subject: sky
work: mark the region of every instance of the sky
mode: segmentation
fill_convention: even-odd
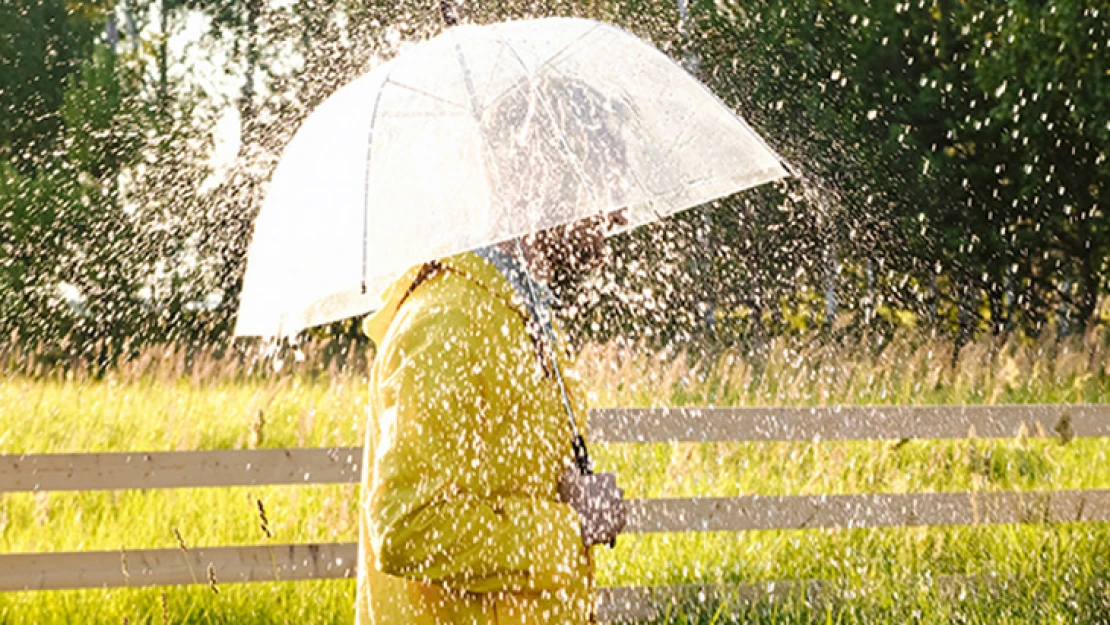
[[[242,84],[241,71],[237,63],[232,63],[225,45],[219,42],[201,40],[209,28],[209,19],[198,11],[192,11],[187,14],[184,24],[177,28],[169,41],[169,54],[173,61],[170,70],[171,78],[184,79],[195,83],[213,96],[212,101],[219,103],[220,113],[214,135],[215,143],[212,164],[218,176],[223,174],[234,160],[239,148],[239,113],[234,103]]]

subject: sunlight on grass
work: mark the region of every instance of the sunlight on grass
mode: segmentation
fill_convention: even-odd
[[[827,602],[807,602],[804,597],[751,606],[732,616],[714,606],[679,606],[663,618],[671,622],[960,622],[1023,623],[1096,621],[1110,617],[1110,528],[1103,523],[1048,526],[781,531],[621,537],[615,551],[597,550],[599,583],[608,585],[828,580]],[[1107,350],[1100,336],[1060,343],[970,344],[954,358],[951,345],[934,339],[904,337],[889,344],[801,347],[780,339],[758,361],[728,352],[704,358],[611,345],[586,348],[578,370],[596,405],[774,405],[1110,402]],[[0,379],[0,454],[360,445],[365,411],[365,380],[350,375],[227,377],[209,362],[206,374],[112,374],[103,380],[8,377]],[[1023,439],[1009,440],[613,445],[595,447],[599,469],[617,471],[629,497],[718,496],[1110,488],[1110,439]],[[175,527],[191,546],[263,543],[255,502],[264,501],[276,543],[357,540],[357,485],[9,494],[0,499],[0,553],[176,547]],[[353,581],[223,585],[218,594],[205,587],[0,594],[0,623],[70,623],[173,622],[210,623],[352,623]],[[958,574],[976,581],[952,584]]]

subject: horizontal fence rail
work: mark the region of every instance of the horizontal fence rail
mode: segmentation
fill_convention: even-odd
[[[758,495],[728,498],[685,498],[629,500],[626,533],[694,532],[823,529],[934,526],[958,526],[1035,523],[1110,521],[1110,490],[1078,490],[1073,491],[987,492],[773,496]]]
[[[1110,405],[985,405],[981,406],[846,406],[799,408],[762,407],[740,408],[614,408],[590,410],[589,422],[591,439],[607,443],[696,442],[767,442],[782,441],[1012,438],[1017,436],[1073,438],[1110,436]]]
[[[107,552],[85,552],[0,556],[0,591],[21,591],[137,587],[202,584],[218,587],[225,583],[354,579],[357,573],[357,542],[314,544],[203,548],[187,550],[171,549]],[[602,622],[647,620],[657,618],[668,606],[710,601],[741,605],[763,600],[802,596],[811,601],[820,600],[826,585],[818,581],[795,582],[787,581],[750,584],[718,584],[651,587],[610,587],[598,589],[596,599],[598,620]]]
[[[595,409],[589,416],[592,443],[668,443],[934,439],[1054,437],[1064,443],[1078,437],[1110,437],[1110,406],[1023,405],[1019,406],[903,406],[792,408],[725,408]],[[767,496],[628,500],[628,534],[1019,524],[1110,521],[1110,489],[1037,492],[984,492]],[[362,447],[331,448],[20,455],[0,455],[0,493],[355,483],[361,479]],[[0,592],[203,584],[344,579],[357,575],[358,543],[321,543],[0,555]],[[681,602],[733,604],[796,595],[811,600],[823,593],[824,582],[796,581],[738,585],[598,588],[598,615],[603,622],[658,619],[666,607]]]
[[[643,499],[629,500],[629,521],[624,533],[697,532],[895,527],[900,526],[949,526],[1110,521],[1110,489],[1089,491],[929,493],[874,495],[755,496],[728,498]],[[310,545],[274,545],[96,552],[17,554],[0,555],[0,591],[43,590],[206,583],[209,564],[217,583],[285,580],[332,579],[351,577],[356,566],[357,542]]]
[[[0,492],[41,491],[80,491],[126,489],[150,489],[342,483],[358,482],[361,474],[361,447],[193,451],[167,452],[10,455],[0,455]]]
[[[614,622],[655,620],[665,615],[668,607],[683,605],[724,605],[730,608],[741,607],[760,601],[784,599],[790,597],[800,597],[811,603],[821,602],[829,592],[828,585],[818,580],[805,581],[779,581],[750,584],[690,584],[654,587],[621,587],[599,588],[597,598],[597,617],[600,622]]]
[[[597,597],[597,615],[600,622],[648,621],[666,617],[668,609],[679,606],[708,606],[718,622],[745,615],[744,609],[756,602],[798,598],[813,606],[827,605],[840,592],[836,585],[824,580],[783,581],[769,581],[747,584],[684,584],[671,586],[598,588]],[[968,592],[992,592],[1006,583],[1005,579],[990,575],[940,575],[920,581],[921,587],[931,587],[945,600],[958,600]]]
[[[207,584],[354,578],[357,567],[358,543],[324,543],[218,547],[176,548],[95,552],[67,552],[0,555],[0,591],[21,591]]]
[[[0,560],[0,590],[57,590],[87,588],[113,588],[202,584],[218,586],[227,583],[353,579],[356,575],[357,543],[310,544],[190,549],[186,555],[179,548],[110,552],[9,555]],[[822,580],[770,581],[747,584],[683,584],[670,586],[618,587],[599,587],[596,594],[597,617],[600,622],[620,622],[653,620],[664,616],[668,608],[686,605],[725,605],[729,613],[755,602],[799,597],[813,605],[826,601],[835,591],[832,585]],[[939,576],[933,582],[942,593],[954,595],[960,590],[992,581],[960,576]]]
[[[1080,437],[1110,437],[1110,405],[1063,406],[1049,405],[1012,405],[1004,406],[898,406],[802,408],[618,408],[590,410],[590,440],[597,443],[738,442],[935,439],[1037,437],[1057,437],[1064,441]],[[360,481],[362,447],[329,448],[68,454],[0,455],[0,492],[170,488],[345,483]]]

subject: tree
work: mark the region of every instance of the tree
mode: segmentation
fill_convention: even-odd
[[[1104,292],[1110,246],[1110,203],[1103,188],[1110,177],[1107,148],[1110,143],[1110,32],[1107,20],[1110,3],[1062,0],[1050,3],[1021,1],[1010,3],[997,19],[977,60],[976,86],[988,95],[989,121],[999,138],[994,147],[1004,155],[1003,190],[998,199],[1008,202],[1014,218],[1005,231],[1020,252],[1012,259],[1028,304],[1051,307],[1056,301],[1079,328],[1092,321],[1100,294]]]

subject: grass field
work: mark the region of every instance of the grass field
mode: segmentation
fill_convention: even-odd
[[[1103,523],[1044,526],[828,531],[817,530],[623,537],[614,551],[599,550],[599,577],[602,585],[828,580],[828,599],[811,605],[802,598],[758,604],[731,616],[711,605],[682,607],[664,617],[668,622],[867,623],[1087,623],[1110,622],[1110,528]],[[729,352],[697,361],[681,355],[608,346],[585,349],[578,367],[595,405],[724,405],[1110,403],[1110,349],[1101,335],[1066,341],[968,345],[956,359],[945,341],[909,336],[887,345],[831,345],[803,348],[784,340],[768,346],[765,357],[754,361]],[[172,450],[361,444],[366,382],[350,375],[311,377],[293,374],[251,380],[220,375],[218,365],[147,361],[97,381],[9,375],[0,380],[0,453]],[[597,449],[599,468],[617,471],[629,497],[1088,488],[1110,488],[1109,439],[1057,440],[1022,439],[1007,441],[940,441],[671,445],[615,445]],[[356,540],[357,488],[352,485],[6,495],[0,501],[0,553],[176,547],[175,527],[189,546]],[[353,581],[297,583],[185,587],[0,594],[0,623],[352,623]],[[274,536],[267,540],[259,526],[257,500],[263,500]],[[970,574],[976,581],[954,589],[945,579]]]

